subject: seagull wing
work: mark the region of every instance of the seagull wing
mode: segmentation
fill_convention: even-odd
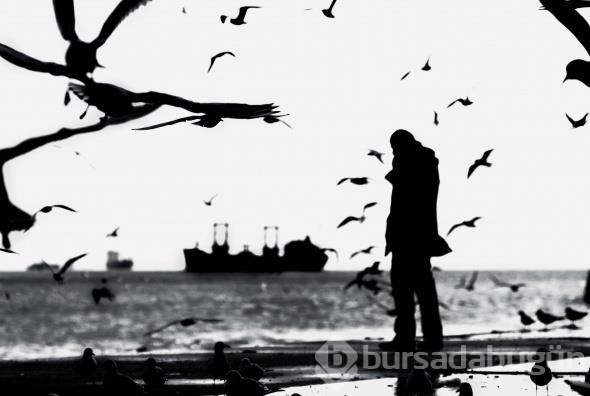
[[[499,279],[493,275],[489,275],[489,277],[495,285],[495,286],[500,287],[510,287],[510,284],[507,283]]]
[[[97,48],[103,45],[121,22],[133,12],[141,6],[146,4],[151,0],[122,0],[112,12],[104,23],[98,37],[91,43]]]
[[[0,57],[17,66],[27,69],[31,71],[47,73],[56,76],[64,76],[76,79],[77,77],[70,73],[70,71],[63,65],[51,62],[44,62],[31,57],[12,48],[3,44],[0,44]]]
[[[176,320],[169,322],[162,326],[156,328],[145,333],[144,332],[144,337],[150,336],[167,328],[177,324],[180,323],[180,320]]]
[[[340,228],[353,221],[359,221],[359,219],[358,217],[350,216],[346,218],[336,227],[339,228]]]
[[[180,123],[193,121],[202,118],[199,116],[187,116],[189,117],[184,117],[170,121],[165,122],[145,127],[137,128],[133,129],[137,131],[150,130],[160,128],[166,126],[172,125]]]
[[[476,282],[478,275],[478,271],[474,271],[472,274],[472,275],[467,286],[467,287],[472,288]]]
[[[340,185],[350,179],[348,178],[343,178],[336,184],[339,185]]]
[[[44,261],[42,261],[41,264],[48,268],[51,272],[53,274],[55,274],[55,270],[54,272],[53,267]]]
[[[371,202],[366,204],[365,204],[363,208],[363,211],[365,211],[365,210],[375,206],[379,203],[377,202]]]
[[[566,2],[561,0],[540,0],[541,4],[565,27],[570,31],[585,49],[589,55],[590,53],[590,26],[586,20],[577,12],[575,8],[570,5]]]
[[[17,254],[16,252],[10,249],[8,249],[0,248],[0,251],[7,253],[13,254]]]
[[[474,225],[472,226],[475,226],[475,223],[482,218],[478,216],[473,218],[468,222]]]
[[[481,160],[487,162],[488,159],[490,155],[493,151],[493,149],[492,149],[485,151],[483,155],[482,156]]]
[[[241,19],[242,21],[245,17],[249,9],[262,8],[258,6],[244,6],[239,8],[239,13],[236,19]]]
[[[469,178],[473,173],[479,166],[480,165],[476,162],[475,162],[469,167],[468,172],[467,178]]]
[[[459,99],[458,99],[456,100],[455,100],[448,105],[447,108],[449,108],[459,101]]]
[[[66,262],[60,269],[58,272],[59,275],[63,275],[75,262],[84,257],[89,253],[85,253],[78,256],[71,258],[68,260]]]
[[[352,259],[361,253],[362,253],[362,249],[361,251],[357,251],[353,252],[350,256],[350,259]]]
[[[53,0],[53,6],[57,24],[61,34],[64,39],[68,41],[77,41],[78,37],[75,30],[75,17],[74,4],[73,0]]]
[[[236,55],[229,51],[223,51],[225,52],[221,52],[215,55],[211,58],[210,65],[207,71],[207,73],[210,71],[214,64],[217,59],[225,55],[230,55],[234,57]]]
[[[447,236],[449,235],[457,228],[464,225],[463,223],[459,223],[454,225],[449,229],[449,230],[447,234]]]
[[[577,122],[571,118],[568,114],[565,114],[567,119],[568,119],[568,121],[572,124],[572,128],[575,124]]]

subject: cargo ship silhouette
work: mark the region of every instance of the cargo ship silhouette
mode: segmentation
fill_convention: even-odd
[[[278,234],[279,228],[275,226],[264,226],[264,245],[261,256],[251,252],[246,244],[244,250],[236,254],[230,254],[228,241],[229,235],[229,223],[214,223],[213,228],[213,242],[210,253],[199,249],[198,244],[194,248],[184,249],[185,265],[185,272],[246,272],[255,273],[266,272],[275,273],[296,271],[305,272],[318,272],[322,271],[328,259],[324,250],[311,242],[309,236],[302,240],[288,242],[284,247],[284,254],[280,255],[278,243]],[[274,241],[272,245],[268,243],[269,231],[274,231]],[[223,231],[223,239],[221,243],[218,242],[218,231],[221,227]]]

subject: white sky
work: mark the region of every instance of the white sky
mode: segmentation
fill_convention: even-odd
[[[453,223],[481,215],[477,229],[459,229],[447,240],[455,252],[434,262],[445,269],[544,269],[587,268],[589,263],[590,197],[587,148],[590,143],[589,126],[571,131],[565,112],[577,119],[589,110],[590,90],[576,82],[561,83],[568,60],[587,57],[580,45],[537,1],[473,1],[339,0],[334,9],[336,19],[326,19],[320,11],[330,2],[260,0],[247,3],[264,7],[249,13],[246,26],[221,25],[219,14],[235,15],[242,2],[154,0],[123,22],[99,53],[99,61],[108,68],[95,72],[97,80],[118,83],[134,91],[159,90],[201,101],[275,102],[280,105],[293,129],[260,121],[227,120],[211,130],[185,124],[147,132],[131,132],[131,128],[169,120],[186,112],[165,108],[142,120],[58,143],[63,149],[50,145],[7,164],[6,174],[10,196],[15,204],[31,213],[46,204],[63,203],[78,209],[79,215],[56,212],[39,218],[37,225],[26,235],[12,234],[13,246],[21,256],[1,255],[0,270],[22,269],[41,258],[57,262],[89,250],[90,256],[76,264],[77,269],[103,269],[108,248],[134,259],[136,270],[173,270],[183,268],[182,248],[211,243],[211,223],[229,221],[234,251],[247,243],[256,251],[261,247],[264,224],[280,224],[282,242],[310,235],[315,243],[340,250],[341,262],[331,259],[326,269],[356,269],[372,262],[373,258],[346,259],[351,252],[373,244],[382,247],[391,186],[382,178],[389,168],[366,156],[368,147],[389,152],[385,163],[391,163],[387,139],[393,130],[404,127],[437,153],[440,163],[439,227],[443,235]],[[92,110],[82,123],[77,118],[85,106],[75,99],[67,109],[62,102],[68,80],[22,70],[0,60],[1,147],[10,146],[25,138],[95,121],[100,113]],[[63,62],[66,45],[59,34],[50,1],[22,0],[0,3],[0,41],[41,59]],[[117,0],[76,1],[77,28],[81,38],[93,39]],[[375,200],[381,205],[369,210],[367,223],[335,229],[346,215],[356,215],[364,203]],[[468,182],[465,174],[470,163],[491,147],[493,168],[479,169]],[[335,186],[345,176],[370,176],[373,182],[367,186]],[[219,59],[210,74],[206,73],[211,55],[229,49],[238,56]],[[475,103],[472,107],[444,109],[454,98],[469,96]],[[116,226],[122,227],[118,240],[103,238]],[[220,194],[211,209],[201,202],[216,193]],[[433,70],[427,73],[419,70],[429,56]],[[434,109],[439,110],[440,126],[431,124]],[[405,81],[399,79],[409,69],[413,71]]]

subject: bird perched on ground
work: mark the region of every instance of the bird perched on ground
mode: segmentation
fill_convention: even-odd
[[[350,177],[348,178],[344,178],[340,179],[337,185],[340,185],[347,181],[355,185],[365,185],[369,183],[370,179],[367,177]]]
[[[118,232],[120,227],[118,227],[113,230],[113,231],[106,235],[106,237],[118,237]]]
[[[245,378],[250,378],[258,381],[269,371],[263,369],[260,365],[251,362],[251,360],[247,358],[243,358],[240,362],[239,371],[241,375]]]
[[[130,396],[145,395],[143,388],[129,377],[119,372],[115,360],[107,360],[104,364],[104,368],[105,374],[103,380],[103,384],[107,394],[111,396]]]
[[[203,201],[203,203],[207,206],[212,206],[213,201],[217,196],[217,194],[214,195],[208,200]]]
[[[428,58],[425,64],[421,69],[423,71],[430,71],[431,69],[431,67],[429,63],[430,58]]]
[[[589,113],[586,113],[583,117],[577,120],[572,119],[568,114],[565,114],[567,119],[571,123],[572,129],[575,129],[584,126],[586,123],[587,117]]]
[[[526,287],[526,283],[518,283],[514,284],[508,283],[499,279],[495,276],[493,275],[489,275],[490,278],[497,288],[498,287],[504,287],[508,288],[513,292],[518,292],[520,288],[525,287]]]
[[[433,122],[435,126],[438,126],[439,124],[438,114],[435,110],[434,112],[434,120]]]
[[[322,10],[322,13],[328,18],[334,18],[333,9],[337,0],[332,0],[331,4],[330,4],[329,8],[325,9]]]
[[[372,149],[369,149],[367,156],[372,156],[376,158],[379,162],[383,163],[383,162],[382,158],[385,154]]]
[[[231,370],[226,374],[225,392],[227,396],[262,396],[269,392],[268,388],[256,380],[249,378],[243,378],[241,374],[236,370]]]
[[[213,357],[209,360],[208,365],[208,372],[212,377],[214,381],[217,379],[225,379],[230,367],[225,354],[224,349],[231,347],[223,342],[216,342],[214,346],[214,353]]]
[[[372,250],[376,247],[372,245],[368,247],[354,252],[350,255],[350,259],[352,259],[358,255],[361,254],[371,254]]]
[[[449,230],[447,234],[448,237],[453,231],[459,227],[466,226],[464,227],[475,228],[476,226],[476,222],[482,218],[480,217],[475,217],[470,220],[464,221],[460,223],[453,225]]]
[[[584,48],[589,55],[590,53],[590,26],[584,18],[569,1],[557,0],[540,0],[543,7],[547,10],[565,27],[569,30]],[[563,81],[572,80],[577,80],[590,87],[590,62],[580,59],[576,59],[569,62],[566,68],[566,75]]]
[[[465,382],[461,382],[461,383],[458,390],[457,389],[458,396],[473,396],[473,392],[472,388],[470,384]]]
[[[336,228],[340,228],[351,222],[356,221],[362,224],[366,219],[365,213],[367,209],[377,205],[377,202],[373,202],[366,204],[363,208],[362,215],[359,217],[349,216],[342,221]]]
[[[448,108],[449,108],[455,104],[458,103],[466,107],[471,105],[474,103],[467,97],[465,98],[459,98],[451,102],[447,107]]]
[[[468,291],[472,291],[475,289],[474,286],[476,282],[478,275],[478,271],[474,271],[471,276],[469,282],[466,281],[466,277],[465,276],[461,276],[459,284],[455,285],[454,288],[457,289],[464,289]]]
[[[237,17],[234,18],[229,20],[230,23],[234,25],[241,25],[246,24],[245,19],[247,13],[249,9],[253,9],[262,8],[258,6],[244,6],[239,8],[239,12],[237,16]],[[221,14],[220,19],[222,23],[225,23],[227,16],[226,15],[222,15]]]
[[[209,68],[208,67],[207,73],[209,73],[214,64],[217,59],[225,55],[229,55],[233,57],[235,57],[235,55],[233,52],[229,51],[225,51],[217,54],[212,57],[211,58]]]
[[[520,310],[519,309],[518,313],[522,325],[526,328],[536,322],[535,321],[535,320],[526,314],[524,311]]]
[[[565,317],[569,320],[570,320],[572,325],[574,325],[574,322],[579,320],[582,319],[588,315],[588,312],[584,312],[575,310],[570,307],[566,307],[565,310]]]
[[[384,271],[379,269],[380,262],[376,261],[370,266],[366,267],[355,275],[355,278],[347,284],[344,288],[345,291],[351,287],[356,285],[359,290],[364,287],[371,290],[375,292],[378,286],[378,282],[374,284],[371,282],[366,280],[365,277],[371,275],[381,275]]]
[[[104,44],[121,22],[133,12],[141,6],[147,4],[150,0],[121,0],[105,21],[98,36],[92,42],[83,42],[77,35],[75,27],[75,21],[74,0],[53,0],[54,10],[58,27],[63,38],[70,43],[65,55],[66,65],[74,74],[85,76],[92,73],[96,67],[102,67],[97,60],[97,50]]]
[[[149,357],[145,362],[145,367],[142,378],[143,379],[147,389],[151,391],[161,389],[167,380],[166,376],[162,368],[156,365],[156,359]]]
[[[547,364],[547,359],[549,358],[550,352],[545,348],[539,348],[535,356],[535,362],[531,370],[530,378],[537,388],[540,387],[547,386],[552,379],[552,373],[550,369]]]
[[[191,326],[199,322],[204,323],[218,323],[223,321],[222,319],[194,317],[189,317],[191,318],[186,318],[178,320],[174,320],[166,324],[155,329],[149,331],[144,334],[145,337],[150,336],[167,328],[176,325],[181,325],[182,327],[186,327]]]
[[[77,363],[76,368],[77,373],[81,375],[86,382],[90,378],[94,384],[95,382],[95,376],[98,366],[98,364],[94,353],[91,348],[85,348],[82,356]]]
[[[488,162],[489,155],[493,152],[493,148],[489,150],[485,151],[481,158],[476,160],[469,168],[467,178],[469,178],[478,167],[482,166],[491,167],[492,163]]]
[[[540,309],[536,311],[536,316],[539,321],[545,325],[545,329],[547,329],[547,326],[557,321],[563,320],[565,318],[563,317],[559,317],[554,315],[550,313],[544,312],[544,311]]]
[[[52,266],[43,261],[42,263],[48,268],[49,268],[52,273],[53,279],[59,284],[63,284],[64,280],[64,275],[67,270],[77,261],[87,255],[87,253],[85,253],[69,259],[63,265],[58,271],[54,271]]]

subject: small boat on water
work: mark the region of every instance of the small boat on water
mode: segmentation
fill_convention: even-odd
[[[200,249],[197,244],[194,248],[184,249],[185,265],[185,272],[217,272],[276,273],[293,271],[308,272],[319,272],[323,270],[328,258],[323,249],[314,244],[308,236],[302,240],[288,242],[284,247],[284,252],[281,256],[278,244],[278,234],[279,228],[275,226],[264,226],[264,245],[261,255],[253,254],[245,244],[243,251],[236,254],[231,254],[228,242],[229,234],[229,223],[216,223],[213,227],[213,242],[210,253]],[[270,245],[268,241],[269,231],[274,231],[274,242]],[[223,229],[223,241],[218,243],[218,229]]]

